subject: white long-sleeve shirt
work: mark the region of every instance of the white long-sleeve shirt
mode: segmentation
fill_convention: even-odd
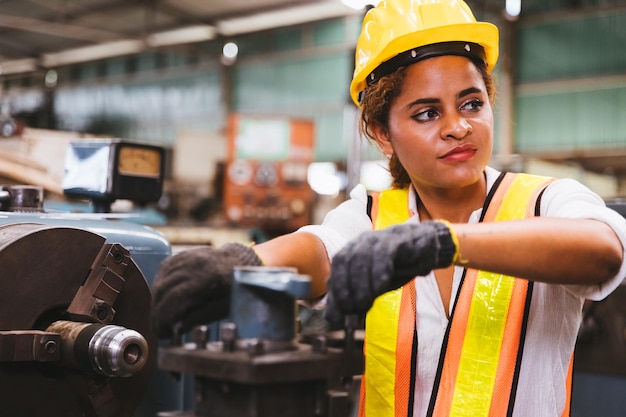
[[[513,417],[559,417],[566,398],[565,381],[581,318],[582,305],[585,299],[601,300],[613,291],[626,278],[626,252],[619,274],[605,282],[588,286],[547,284],[536,282],[534,287]],[[435,277],[432,272],[425,277],[416,277],[416,310],[418,346],[414,409],[414,417],[426,416],[438,363],[440,350],[450,314],[463,272],[463,267],[455,266],[453,289],[450,302],[450,311],[445,312]],[[574,179],[559,179],[548,186],[541,198],[540,216],[580,219],[596,219],[609,225],[621,240],[622,247],[626,249],[626,219],[606,206],[602,198]],[[324,243],[330,260],[348,241],[373,228],[367,212],[367,194],[365,188],[359,185],[352,190],[349,199],[328,213],[321,225],[305,226],[298,231],[313,233]],[[489,166],[486,171],[487,194],[500,173]],[[410,192],[409,209],[414,215],[409,221],[419,221],[415,193]],[[482,208],[472,213],[469,223],[478,223]]]

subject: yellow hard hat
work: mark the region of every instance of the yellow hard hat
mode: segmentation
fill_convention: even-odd
[[[486,62],[489,72],[495,66],[498,56],[498,30],[495,25],[485,22],[477,22],[469,6],[461,0],[383,0],[365,15],[355,54],[355,68],[350,89],[351,98],[359,107],[360,95],[365,88],[401,66],[408,65],[429,57],[445,55],[459,55],[482,59]]]

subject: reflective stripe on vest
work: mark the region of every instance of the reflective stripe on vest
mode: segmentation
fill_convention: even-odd
[[[411,349],[415,327],[415,285],[412,280],[405,286],[382,295],[377,298],[366,317],[364,346],[365,366],[366,371],[361,382],[361,395],[360,416],[406,416],[409,404],[412,371],[411,360]],[[410,216],[407,189],[391,189],[374,195],[372,211],[374,229],[381,229],[407,220]],[[408,351],[396,356],[396,346],[408,346]]]
[[[501,275],[469,270],[461,284],[444,344],[449,347],[439,369],[430,410],[433,416],[505,416],[513,410],[514,391],[523,342],[523,321],[528,305],[527,296],[528,282]],[[375,302],[366,319],[365,353],[366,365],[362,383],[360,416],[404,417],[408,415],[412,373],[411,356],[415,326],[415,289],[412,281],[404,287],[382,295]],[[487,208],[483,210],[487,222],[533,217],[536,198],[551,179],[523,174],[507,174],[493,196]],[[408,219],[408,189],[383,191],[374,201],[372,217],[376,230]]]
[[[440,365],[438,374],[440,379],[433,394],[437,398],[432,415],[438,417],[468,417],[507,416],[518,363],[521,359],[520,342],[524,336],[523,328],[525,312],[530,301],[528,291],[529,281],[499,274],[469,269],[466,273],[450,320],[444,362]],[[538,194],[544,189],[550,179],[519,174],[505,176],[495,193],[484,215],[484,223],[533,217]]]

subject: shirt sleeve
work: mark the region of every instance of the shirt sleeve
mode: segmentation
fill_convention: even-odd
[[[357,185],[350,193],[350,198],[332,210],[327,213],[320,225],[309,225],[301,227],[297,232],[305,232],[313,234],[319,238],[325,246],[328,256],[331,261],[335,254],[350,240],[354,238],[363,232],[372,229],[372,223],[367,211],[367,202],[368,198],[366,188],[362,185]]]
[[[599,284],[587,285],[567,285],[568,290],[576,295],[595,301],[599,301],[607,296],[620,285],[626,276],[626,226],[626,219],[615,211],[607,207],[604,201],[598,195],[576,180],[570,179],[560,179],[549,185],[542,196],[541,203],[541,216],[577,219],[592,219],[604,222],[611,227],[620,240],[624,251],[624,258],[619,272],[612,278]]]

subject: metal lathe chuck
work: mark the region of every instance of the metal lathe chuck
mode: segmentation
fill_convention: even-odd
[[[75,417],[130,417],[144,394],[156,365],[157,341],[150,329],[149,316],[151,297],[145,278],[124,247],[118,244],[107,244],[104,237],[89,231],[67,227],[54,227],[31,223],[0,225],[0,414],[15,417],[52,416]]]

